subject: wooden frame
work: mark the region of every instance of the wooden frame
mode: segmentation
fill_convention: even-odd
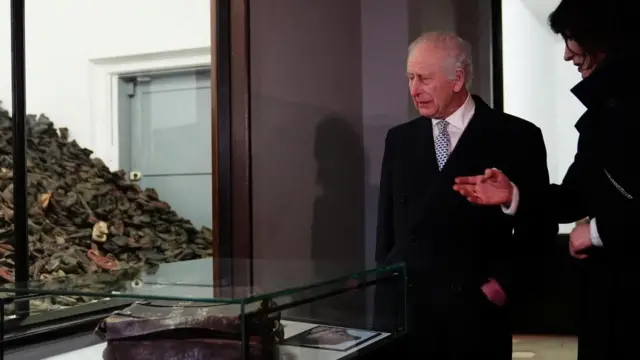
[[[235,288],[252,285],[252,238],[251,158],[250,124],[248,4],[248,0],[211,0],[211,29],[212,69],[214,89],[212,93],[212,130],[213,162],[212,166],[214,175],[213,188],[213,204],[214,242],[219,245],[221,261],[217,261],[215,267],[216,279],[222,279],[223,283],[227,281]]]
[[[219,195],[220,191],[219,179],[220,175],[219,166],[219,142],[218,138],[219,130],[218,98],[217,94],[219,81],[218,70],[218,64],[219,60],[217,54],[218,43],[217,16],[217,7],[216,1],[212,0],[210,4],[210,35],[211,47],[211,78],[212,90],[211,109],[212,123],[211,130],[212,166],[212,241],[214,265],[213,271],[215,284],[214,285],[214,296],[220,296],[219,289],[217,283],[221,280],[220,247],[220,199]]]
[[[230,78],[231,98],[231,179],[231,207],[232,211],[231,234],[233,259],[249,260],[253,258],[252,235],[253,222],[252,211],[251,148],[250,109],[250,74],[249,51],[249,0],[230,0],[230,66],[231,74]],[[234,284],[252,286],[253,268],[250,261],[234,262],[232,273]]]
[[[231,215],[231,227],[233,259],[249,260],[253,258],[252,234],[253,222],[251,190],[251,150],[249,62],[249,0],[230,0],[230,8],[231,82]],[[253,269],[249,261],[240,261],[233,264],[233,280],[235,284],[248,286],[252,285]]]

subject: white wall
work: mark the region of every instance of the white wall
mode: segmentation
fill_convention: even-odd
[[[560,0],[502,0],[504,84],[504,111],[523,118],[536,124],[542,129],[548,153],[548,162],[551,181],[556,183],[561,182],[575,154],[578,134],[573,126],[585,109],[569,90],[580,81],[580,76],[573,66],[563,61],[564,43],[561,37],[552,33],[547,23],[547,16],[558,4]],[[571,231],[572,225],[561,226],[561,232]]]
[[[210,14],[209,0],[28,0],[26,4],[26,71],[27,113],[45,113],[59,126],[69,127],[71,136],[78,140],[82,146],[98,150],[96,156],[109,157],[104,147],[96,146],[96,137],[91,134],[93,124],[91,91],[90,68],[92,60],[206,47],[210,47]],[[0,18],[4,24],[0,28],[0,61],[0,99],[7,108],[11,109],[11,95],[10,14],[9,1],[4,1],[0,9]],[[108,136],[104,133],[96,136]]]
[[[557,167],[561,176],[564,176],[569,166],[573,161],[577,146],[578,134],[575,125],[580,116],[584,113],[586,109],[569,90],[579,82],[581,81],[581,77],[573,64],[560,60],[564,51],[564,42],[561,41],[555,45],[553,52],[556,54],[556,60],[553,68],[556,78],[555,94],[556,99],[555,127],[557,152],[556,156],[557,160]],[[561,177],[556,180],[561,182]]]
[[[521,117],[534,123],[542,129],[549,154],[548,160],[550,172],[553,182],[557,178],[556,159],[555,112],[556,108],[555,93],[555,71],[550,71],[553,67],[555,54],[553,50],[554,38],[551,32],[532,13],[520,0],[505,0],[503,4],[502,14],[503,28],[503,67],[504,89],[504,110],[509,113]]]

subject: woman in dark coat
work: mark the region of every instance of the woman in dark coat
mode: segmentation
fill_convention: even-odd
[[[561,184],[553,184],[543,193],[535,193],[510,182],[506,175],[496,169],[489,169],[482,175],[458,178],[454,188],[472,202],[483,205],[498,205],[509,206],[514,200],[523,211],[515,216],[528,216],[523,209],[532,209],[549,214],[552,221],[569,224],[588,217],[571,232],[569,248],[571,255],[578,259],[581,270],[581,285],[579,311],[579,360],[597,360],[640,359],[640,350],[636,349],[640,333],[640,209],[638,201],[640,194],[640,178],[638,166],[640,157],[640,97],[637,60],[634,49],[638,41],[637,37],[631,38],[640,23],[630,4],[638,5],[634,1],[608,0],[563,0],[549,17],[550,29],[563,37],[566,43],[564,59],[573,63],[584,79],[571,90],[587,109],[575,125],[579,135],[577,153]]]

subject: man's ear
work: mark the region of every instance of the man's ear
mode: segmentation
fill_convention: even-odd
[[[457,92],[461,91],[464,88],[465,84],[465,79],[466,75],[464,71],[462,70],[456,70],[456,73],[454,81],[454,91]]]

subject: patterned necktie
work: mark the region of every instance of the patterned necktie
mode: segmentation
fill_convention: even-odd
[[[435,139],[435,150],[439,169],[441,170],[445,164],[449,156],[451,143],[450,136],[448,132],[448,127],[449,123],[445,120],[439,120],[436,124],[438,129],[438,133]]]

